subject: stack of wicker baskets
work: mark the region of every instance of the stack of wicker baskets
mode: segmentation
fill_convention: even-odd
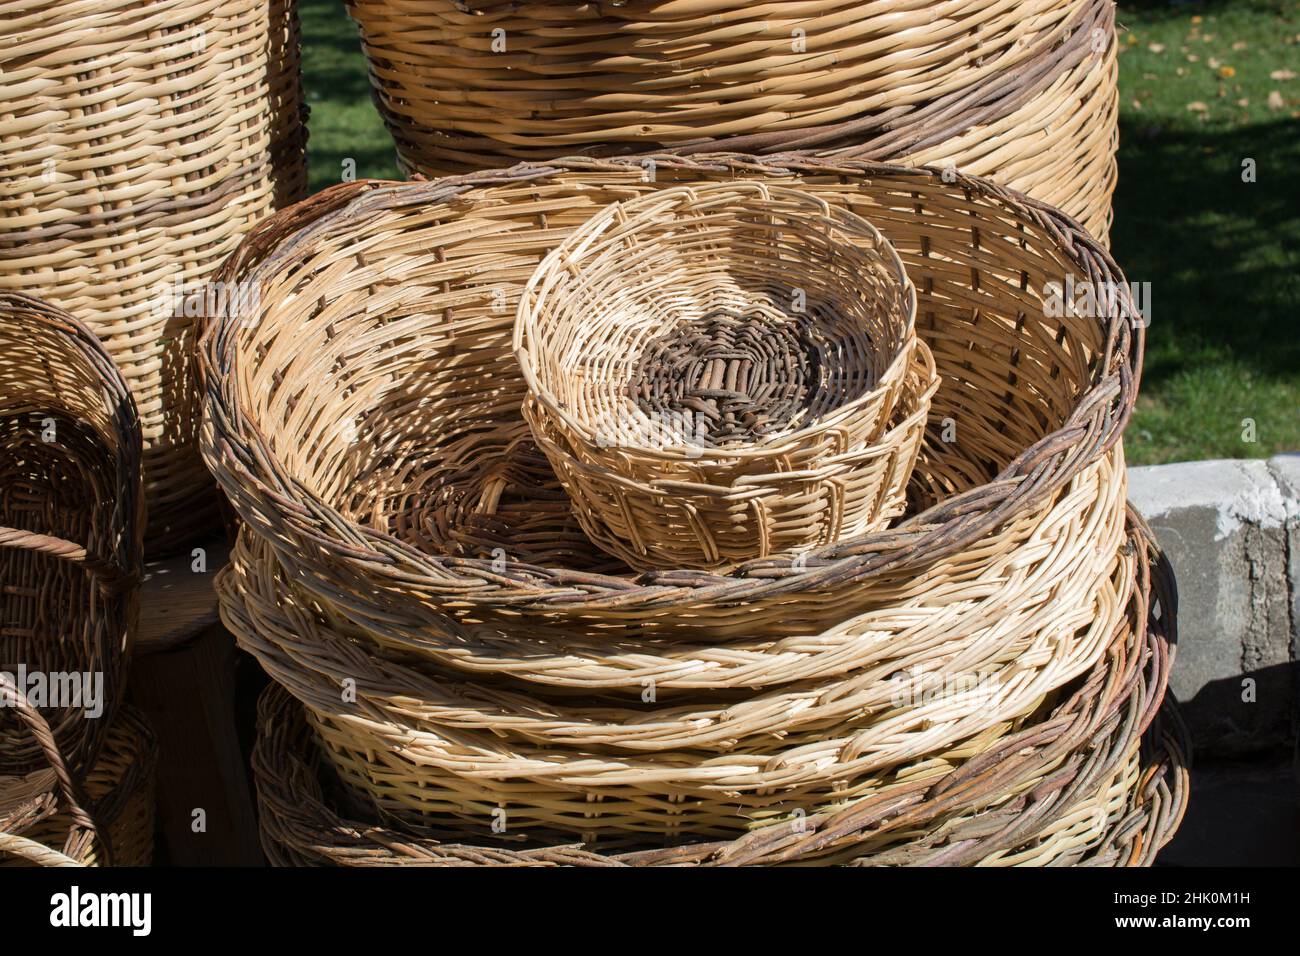
[[[1063,214],[977,178],[860,162],[658,155],[650,177],[642,159],[569,160],[415,184],[347,183],[283,212],[256,229],[222,269],[223,282],[255,281],[262,291],[255,322],[216,317],[203,336],[204,457],[243,521],[239,544],[219,583],[224,621],[278,683],[264,700],[256,761],[264,843],[276,863],[618,864],[1148,864],[1181,817],[1187,763],[1180,723],[1164,695],[1175,619],[1171,582],[1140,519],[1126,510],[1121,433],[1136,394],[1142,331],[1128,316],[1123,278],[1104,249]],[[591,543],[522,412],[530,387],[513,354],[515,312],[541,261],[602,209],[665,189],[741,180],[794,188],[872,223],[896,251],[917,294],[915,326],[938,375],[901,520],[806,551],[780,551],[714,569],[663,566],[639,573]],[[1101,316],[1057,315],[1043,306],[1048,287],[1068,275],[1118,290]]]
[[[1103,240],[1109,226],[1117,141],[1117,64],[1113,0],[948,0],[915,4],[863,3],[859,0],[647,2],[597,4],[561,2],[523,4],[502,0],[346,0],[360,29],[377,104],[395,140],[402,168],[434,176],[575,155],[602,156],[665,151],[688,156],[723,150],[773,155],[793,153],[941,166],[991,178],[1061,207]]]
[[[0,580],[0,813],[0,861],[141,865],[152,853],[154,740],[151,732],[122,700],[141,578],[144,511],[140,479],[141,427],[131,396],[107,351],[84,325],[67,313],[23,294],[0,294]]]
[[[195,322],[213,303],[206,282],[248,229],[275,209],[301,198],[306,186],[296,11],[291,0],[27,0],[6,6],[0,21],[5,80],[0,100],[0,289],[36,295],[77,315],[104,341],[135,397],[142,418],[150,551],[174,547],[211,530],[217,517],[217,497],[195,449],[198,414],[192,368]]]

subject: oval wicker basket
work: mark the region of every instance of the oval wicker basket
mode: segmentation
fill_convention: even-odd
[[[605,207],[545,257],[524,288],[512,343],[530,392],[523,414],[572,500],[576,517],[593,542],[633,567],[716,567],[778,552],[815,547],[878,529],[902,512],[904,492],[921,440],[933,382],[933,362],[915,335],[916,296],[896,252],[867,221],[798,190],[751,180],[666,189]]]
[[[142,567],[143,502],[140,487],[141,427],[127,387],[104,347],[86,327],[66,312],[22,294],[0,292],[0,578],[5,582],[0,602],[0,668],[28,693],[52,727],[54,742],[75,773],[93,764],[104,734],[122,697]],[[45,753],[14,713],[0,710],[0,774],[24,773],[46,765]]]
[[[885,595],[875,612],[847,619],[831,631],[779,642],[730,642],[716,647],[640,645],[625,640],[604,649],[533,646],[502,650],[495,681],[484,672],[469,683],[368,652],[365,635],[286,582],[267,544],[245,533],[218,583],[223,618],[241,645],[308,707],[309,718],[347,780],[392,814],[482,823],[484,807],[507,806],[515,825],[610,840],[631,832],[717,835],[871,790],[881,772],[976,740],[1031,713],[1045,696],[1095,665],[1124,619],[1133,594],[1133,558],[1122,549],[1124,493],[1106,457],[1083,475],[1022,536],[989,542],[905,595]],[[530,676],[557,663],[589,681],[582,697],[502,683],[503,676]],[[674,671],[694,676],[688,696],[672,690]],[[355,707],[340,706],[340,687],[354,688]]]
[[[0,778],[0,866],[22,865],[149,866],[153,858],[157,752],[157,739],[136,709],[126,705],[109,728],[98,761],[75,788],[85,807],[69,800],[56,782],[66,768],[38,771],[20,780]],[[87,817],[94,822],[95,834],[86,840],[82,826]]]
[[[731,840],[704,840],[661,848],[607,853],[579,845],[522,846],[492,837],[486,822],[470,829],[415,827],[394,821],[358,823],[375,812],[355,805],[332,772],[325,768],[298,706],[281,686],[268,689],[260,705],[259,735],[253,758],[264,847],[277,865],[727,865],[819,862],[877,865],[1011,865],[1015,864],[1148,865],[1177,827],[1184,809],[1188,762],[1186,737],[1172,700],[1164,701],[1162,721],[1151,724],[1162,703],[1168,671],[1174,605],[1166,566],[1147,579],[1149,541],[1139,522],[1133,626],[1119,629],[1108,651],[1091,672],[1038,711],[1025,725],[917,763],[857,800],[788,825],[767,826]],[[1145,731],[1148,743],[1138,758],[1137,742]]]
[[[377,104],[395,141],[401,167],[430,177],[578,154],[596,156],[671,150],[686,155],[727,150],[774,155],[793,151],[916,165],[951,163],[965,173],[985,175],[1062,207],[1103,238],[1109,222],[1117,132],[1115,5],[1109,0],[1036,0],[1014,4],[986,1],[910,5],[833,0],[796,4],[742,2],[604,4],[464,2],[457,0],[346,0],[349,13],[359,26]]]
[[[196,316],[211,307],[210,277],[248,229],[275,209],[301,197],[306,186],[296,7],[292,0],[31,0],[11,7],[0,21],[6,78],[0,108],[0,289],[36,294],[81,318],[105,343],[135,396],[144,428],[150,551],[176,545],[216,525],[216,495],[195,449],[198,414],[192,364]],[[255,290],[240,290],[239,301],[255,298]]]
[[[215,319],[204,338],[204,456],[246,525],[271,544],[290,577],[378,643],[460,667],[462,655],[491,655],[495,641],[605,642],[776,640],[827,628],[874,605],[875,599],[1031,515],[1116,445],[1133,403],[1142,340],[1123,278],[1107,253],[1066,217],[984,181],[860,163],[767,163],[744,157],[711,157],[704,161],[663,159],[653,182],[635,160],[559,164],[416,184],[348,183],[269,220],[228,262],[221,277],[255,282],[263,290],[255,322]],[[511,309],[540,259],[602,205],[672,184],[739,178],[792,184],[870,219],[897,249],[918,291],[918,332],[931,348],[941,380],[913,479],[913,516],[897,528],[838,542],[808,554],[750,561],[722,575],[676,569],[635,576],[608,559],[562,557],[583,544],[517,413],[527,392],[511,357]],[[1069,274],[1117,292],[1101,316],[1057,315],[1045,305],[1045,288]],[[522,481],[537,478],[544,494],[528,495]]]

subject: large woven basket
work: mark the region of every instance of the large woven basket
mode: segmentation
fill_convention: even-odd
[[[508,812],[512,827],[575,836],[600,844],[630,835],[720,836],[872,793],[900,764],[967,747],[975,750],[1037,710],[1044,697],[1095,665],[1132,611],[1134,563],[1123,537],[1124,482],[1113,480],[1107,457],[1077,480],[1024,535],[991,539],[931,579],[914,581],[908,593],[879,594],[880,606],[819,634],[813,630],[783,642],[735,640],[715,647],[640,645],[626,639],[604,651],[584,647],[588,693],[579,697],[504,684],[485,675],[466,682],[366,652],[366,635],[287,585],[267,545],[245,534],[218,586],[226,624],[274,677],[308,705],[309,717],[344,777],[379,809],[409,819],[442,819],[472,829],[497,809]],[[521,647],[509,675],[534,677],[568,648],[536,646],[540,669]],[[640,687],[620,695],[616,684],[630,658],[640,662]],[[690,694],[672,691],[673,669],[695,672]]]
[[[523,413],[570,497],[579,523],[595,543],[634,567],[709,567],[820,545],[882,527],[903,511],[905,487],[919,448],[934,382],[932,360],[915,335],[916,295],[894,250],[867,221],[803,192],[761,182],[738,181],[660,190],[601,210],[543,259],[523,291],[513,344],[531,394]]]
[[[1139,561],[1134,613],[1092,672],[1039,711],[1023,727],[917,763],[855,802],[787,824],[769,826],[728,841],[707,840],[650,850],[602,853],[581,845],[520,846],[491,836],[487,826],[456,831],[386,822],[348,798],[331,771],[324,769],[299,708],[282,688],[273,686],[264,696],[254,763],[264,847],[278,865],[722,865],[809,862],[885,865],[1011,865],[1015,864],[1148,865],[1177,827],[1185,807],[1187,739],[1171,700],[1165,701],[1163,720],[1151,724],[1162,699],[1170,661],[1166,632],[1173,630],[1173,602],[1165,567],[1148,582],[1146,536],[1140,526],[1135,529]],[[1147,746],[1139,753],[1138,738],[1146,731]]]
[[[1121,274],[1105,251],[1066,217],[982,180],[859,163],[766,163],[739,156],[677,161],[662,156],[653,182],[636,160],[557,164],[416,184],[350,184],[330,190],[266,223],[226,265],[223,279],[254,282],[262,292],[255,322],[216,319],[205,338],[204,456],[245,524],[270,545],[291,579],[374,642],[466,671],[520,667],[519,678],[546,683],[586,682],[592,646],[604,653],[626,640],[634,650],[598,676],[608,686],[641,692],[638,654],[657,641],[661,657],[673,654],[666,638],[689,645],[775,641],[829,629],[848,617],[886,606],[935,569],[1004,534],[1021,534],[1064,488],[1105,457],[1108,483],[1122,480],[1116,445],[1134,399],[1142,339]],[[539,259],[604,204],[678,182],[706,182],[741,177],[792,183],[872,221],[897,249],[918,291],[918,332],[931,349],[941,378],[912,484],[912,517],[889,531],[848,539],[811,552],[747,562],[723,575],[681,570],[635,575],[594,551],[577,529],[518,412],[527,391],[511,365],[511,312]],[[1116,291],[1101,316],[1056,315],[1045,303],[1045,288],[1069,275]],[[689,687],[699,668],[679,663],[658,685]]]
[[[136,397],[144,427],[146,494],[149,502],[150,548],[179,544],[216,521],[216,496],[194,448],[198,416],[191,365],[196,317],[213,305],[206,282],[252,224],[305,193],[306,180],[295,4],[290,0],[29,0],[0,9],[0,44],[5,50],[5,82],[0,102],[0,289],[38,294],[79,317],[103,340]]]
[[[348,11],[359,25],[377,105],[395,139],[402,168],[434,176],[577,154],[597,156],[658,151],[696,154],[727,149],[768,155],[793,151],[914,164],[953,164],[963,172],[985,175],[1058,205],[1103,237],[1109,222],[1117,133],[1116,48],[1111,0],[1034,0],[1028,3],[942,2],[906,6],[833,0],[796,4],[715,0],[705,3],[525,4],[493,0],[347,0]]]
[[[123,709],[110,727],[98,761],[79,784],[85,801],[84,808],[68,801],[60,791],[54,771],[36,772],[20,782],[0,780],[0,864],[148,866],[153,860],[157,751],[157,740],[139,713],[129,706]],[[82,821],[88,817],[96,827],[92,840],[82,839]]]
[[[0,670],[12,676],[33,699],[52,728],[53,741],[75,773],[92,765],[123,692],[142,564],[143,501],[140,489],[141,429],[128,389],[103,346],[83,324],[64,311],[22,294],[0,292],[0,581]],[[0,774],[23,773],[46,765],[45,753],[14,713],[0,709]]]

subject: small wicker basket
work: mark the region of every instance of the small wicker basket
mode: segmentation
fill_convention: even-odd
[[[933,362],[915,334],[916,295],[896,252],[874,227],[860,217],[794,188],[743,181],[667,189],[604,208],[547,255],[522,291],[513,344],[531,395],[523,412],[573,501],[576,516],[592,540],[633,567],[718,567],[783,551],[807,549],[878,529],[903,511],[905,487],[918,452],[935,380]]]
[[[85,326],[66,312],[22,294],[0,292],[0,580],[0,670],[16,678],[25,671],[22,692],[32,691],[71,770],[77,773],[92,765],[122,695],[142,569],[143,499],[140,486],[141,428],[129,390],[104,347]],[[0,709],[0,774],[24,773],[47,765],[42,750],[14,714]]]

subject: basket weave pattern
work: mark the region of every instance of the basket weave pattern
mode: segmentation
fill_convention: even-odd
[[[1011,5],[988,0],[915,5],[911,8],[837,0],[795,6],[723,0],[702,4],[571,5],[488,2],[348,0],[347,9],[360,28],[377,104],[394,139],[403,170],[437,176],[567,156],[665,152],[693,155],[725,150],[772,155],[800,153],[921,165],[955,165],[961,172],[986,176],[1054,204],[1104,238],[1110,220],[1118,121],[1114,5],[1108,0],[1039,0]]]
[[[903,491],[916,456],[934,384],[929,355],[916,359],[915,295],[896,253],[869,223],[808,194],[758,181],[668,189],[603,209],[546,257],[523,290],[513,344],[531,393],[523,414],[573,500],[577,518],[594,542],[634,567],[708,567],[821,544],[877,529],[903,510]]]
[[[1135,517],[1126,534],[1121,433],[1135,394],[1142,330],[1126,317],[1122,277],[1104,250],[1066,217],[982,180],[862,163],[659,156],[653,178],[638,160],[572,161],[410,185],[358,183],[332,189],[267,221],[225,266],[224,276],[256,277],[264,293],[256,323],[214,322],[204,336],[205,457],[245,523],[231,566],[218,580],[224,621],[297,700],[339,791],[308,820],[264,803],[268,850],[274,859],[370,858],[376,853],[362,836],[334,857],[310,831],[337,812],[382,819],[412,860],[447,863],[1148,862],[1180,816],[1184,758],[1177,740],[1153,728],[1153,753],[1137,749],[1163,698],[1173,606],[1149,573],[1150,543]],[[716,571],[670,567],[637,574],[583,536],[524,413],[528,377],[515,362],[511,314],[540,263],[602,209],[679,186],[740,181],[792,186],[872,222],[897,251],[917,292],[916,325],[939,379],[908,489],[909,516],[894,528],[843,538],[804,554],[777,553]],[[1120,290],[1105,316],[1055,315],[1042,304],[1048,283],[1070,274]],[[936,814],[889,822],[945,770],[998,780],[967,806],[936,792]],[[989,694],[926,694],[929,685],[979,673]],[[512,821],[504,843],[488,835],[495,810]],[[1012,758],[1050,739],[1048,764]],[[987,835],[998,820],[997,840],[946,839],[952,833]]]
[[[26,864],[51,865],[63,857],[80,865],[148,866],[153,859],[157,750],[156,738],[140,714],[127,705],[109,727],[97,764],[80,781],[87,811],[98,827],[97,839],[84,845],[73,857],[64,852],[76,845],[79,810],[58,801],[55,770],[37,771],[15,784],[6,780],[0,798],[0,866]]]
[[[730,841],[707,841],[658,851],[600,854],[571,845],[519,849],[478,839],[470,846],[427,828],[356,823],[339,815],[345,796],[322,791],[317,749],[288,694],[274,685],[263,697],[258,741],[254,756],[264,847],[276,865],[386,866],[391,865],[724,865],[807,861],[809,855],[830,854],[830,861],[874,865],[1011,864],[1147,865],[1177,827],[1186,804],[1187,736],[1171,700],[1161,705],[1169,662],[1169,629],[1173,627],[1167,566],[1148,576],[1149,539],[1138,524],[1134,627],[1123,627],[1095,669],[1024,728],[924,762],[846,807],[809,818],[803,827],[769,826]]]
[[[74,772],[91,766],[122,693],[142,567],[143,502],[139,490],[141,427],[125,385],[104,348],[85,326],[63,311],[25,295],[0,292],[0,576],[4,581],[0,635],[0,670],[15,676],[20,666],[30,674],[44,674],[51,689],[60,674],[88,675],[99,692],[102,714],[88,717],[89,700],[42,708],[54,740]],[[46,765],[43,749],[15,713],[0,710],[0,774],[24,773]],[[82,685],[83,695],[96,688]]]
[[[195,450],[197,411],[191,362],[196,316],[211,305],[205,283],[247,230],[275,209],[300,198],[306,187],[296,10],[288,0],[41,0],[10,5],[0,18],[6,55],[4,103],[0,103],[0,289],[34,293],[80,317],[106,343],[137,401],[144,428],[146,491],[150,506],[150,547],[177,544],[215,522],[215,497]]]

